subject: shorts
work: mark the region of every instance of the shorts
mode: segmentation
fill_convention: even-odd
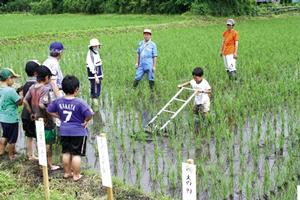
[[[52,130],[45,130],[45,138],[46,144],[54,144],[56,140],[56,130],[54,129],[50,129]]]
[[[61,136],[62,153],[69,153],[72,155],[74,155],[85,156],[86,150],[86,144],[87,136]]]
[[[18,122],[14,123],[7,123],[1,122],[1,124],[3,132],[3,137],[7,139],[8,144],[15,144],[17,140],[18,136],[19,124]]]
[[[202,104],[194,105],[193,108],[193,114],[197,115],[201,114],[206,113],[209,111],[209,103],[204,103],[206,104]]]
[[[224,61],[225,69],[230,72],[235,71],[236,71],[236,60],[233,56],[235,55],[231,54],[229,55],[223,56]]]
[[[36,138],[36,134],[35,121],[33,121],[29,119],[22,119],[23,130],[24,130],[26,138],[27,137]]]

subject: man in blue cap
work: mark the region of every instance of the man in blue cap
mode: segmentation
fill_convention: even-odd
[[[139,82],[142,78],[145,73],[148,75],[149,85],[151,90],[153,90],[154,86],[154,73],[156,69],[157,57],[157,55],[158,57],[156,44],[151,40],[151,37],[152,33],[150,29],[144,29],[144,40],[140,42],[139,43],[137,50],[136,62],[135,66],[136,68],[136,72],[135,79],[133,85],[134,88],[137,87]]]
[[[55,96],[58,97],[62,96],[61,87],[63,76],[59,62],[61,59],[63,55],[64,47],[62,43],[60,42],[52,42],[50,45],[49,49],[50,53],[49,57],[44,61],[43,65],[49,68],[54,76],[52,76],[51,81],[50,83]]]

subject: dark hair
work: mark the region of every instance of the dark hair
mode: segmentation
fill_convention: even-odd
[[[79,88],[80,83],[78,78],[72,75],[66,75],[62,81],[62,89],[65,94],[74,94],[77,88]]]
[[[37,70],[39,66],[39,64],[37,62],[33,61],[28,61],[26,64],[25,69],[25,73],[26,71],[27,76],[34,76],[34,73],[38,71]]]
[[[59,52],[51,51],[50,54],[51,57],[55,57],[55,58],[59,56],[61,54]]]
[[[196,67],[195,69],[194,67],[192,74],[193,76],[197,76],[202,77],[204,73],[202,68],[198,67]]]
[[[37,68],[36,73],[37,71],[37,82],[41,82],[46,80],[46,76],[47,77],[50,79],[52,75],[51,70],[47,67],[43,65],[41,65]]]
[[[95,49],[94,51],[93,46],[90,46],[89,49],[90,50],[95,54],[96,54]]]
[[[46,80],[46,77],[37,76],[36,78],[37,82],[42,82]],[[50,76],[49,77],[50,79]]]

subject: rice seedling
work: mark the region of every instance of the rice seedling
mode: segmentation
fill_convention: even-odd
[[[288,156],[300,149],[295,141],[299,141],[299,74],[300,62],[297,48],[300,44],[299,27],[299,15],[266,19],[241,20],[236,27],[241,34],[240,43],[240,57],[238,61],[238,69],[239,79],[235,82],[231,82],[227,79],[222,60],[216,53],[219,48],[224,24],[218,22],[205,25],[198,24],[182,27],[175,24],[182,21],[193,20],[189,17],[177,16],[95,16],[65,15],[65,21],[56,20],[49,16],[44,16],[52,22],[42,31],[32,31],[26,27],[21,31],[0,30],[0,35],[8,39],[0,50],[1,66],[9,66],[22,75],[22,81],[25,81],[24,65],[26,60],[34,58],[44,61],[47,56],[48,45],[54,38],[63,42],[67,48],[61,63],[63,74],[75,74],[81,81],[81,97],[89,102],[89,86],[85,69],[86,46],[91,36],[99,37],[103,46],[101,50],[105,75],[103,81],[102,104],[105,121],[104,127],[94,126],[95,132],[104,130],[108,133],[109,151],[116,169],[122,168],[121,173],[114,170],[114,175],[130,184],[129,167],[134,167],[136,182],[138,186],[144,176],[151,176],[150,181],[159,183],[159,191],[166,194],[171,189],[177,189],[181,174],[181,162],[188,157],[193,156],[197,167],[198,193],[207,193],[207,197],[222,199],[234,193],[234,185],[248,198],[262,198],[263,192],[268,192],[274,186],[270,177],[270,171],[267,162],[260,161],[268,156],[278,149],[287,149]],[[169,126],[166,133],[169,137],[154,133],[146,136],[143,132],[144,126],[175,93],[177,84],[192,79],[191,70],[196,66],[202,66],[205,71],[204,75],[214,89],[209,119],[198,135],[194,133],[194,120],[191,110],[193,105],[188,105]],[[148,89],[148,82],[144,79],[136,90],[131,89],[135,71],[134,62],[137,42],[142,39],[141,30],[148,24],[153,28],[153,39],[157,44],[159,52],[159,61],[156,75],[156,87],[153,93]],[[290,174],[295,171],[295,163],[289,163],[289,169],[286,162],[280,162],[276,155],[275,182],[279,184]],[[263,167],[262,173],[264,189],[259,188],[260,184],[251,192],[252,184],[259,182],[260,177],[253,175],[259,167]],[[212,137],[215,141],[215,160],[210,159],[209,145]],[[103,30],[92,29],[90,20],[99,19],[97,23]],[[6,19],[15,20],[21,16],[5,16],[0,24],[7,25]],[[253,172],[247,172],[249,156],[253,161]],[[21,44],[13,42],[22,36],[27,37]],[[65,24],[61,30],[53,29],[57,24]],[[150,186],[140,184],[142,190],[151,190]],[[172,198],[180,198],[178,191],[172,194]],[[166,28],[159,28],[158,23],[166,23]],[[75,24],[68,23],[70,19],[77,19]],[[35,16],[29,16],[26,20],[36,20]],[[39,18],[36,24],[41,24],[44,18]],[[247,124],[249,133],[245,133],[245,124]],[[149,161],[149,170],[143,166]],[[284,170],[290,170],[290,173],[280,173]],[[95,119],[94,123],[98,123],[101,119]],[[140,154],[143,159],[136,159]],[[233,162],[239,163],[237,168]],[[35,34],[40,34],[40,40]],[[293,158],[285,157],[287,161]],[[227,173],[221,174],[222,169]],[[5,41],[0,39],[1,45]],[[211,186],[221,184],[217,187]]]

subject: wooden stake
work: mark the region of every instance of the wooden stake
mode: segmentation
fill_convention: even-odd
[[[112,188],[107,187],[108,200],[113,200],[113,192]]]
[[[43,178],[45,193],[45,198],[46,200],[50,200],[49,185],[48,170],[47,166],[42,166],[43,172]]]
[[[187,162],[189,164],[194,164],[194,163],[193,159],[188,159]]]

